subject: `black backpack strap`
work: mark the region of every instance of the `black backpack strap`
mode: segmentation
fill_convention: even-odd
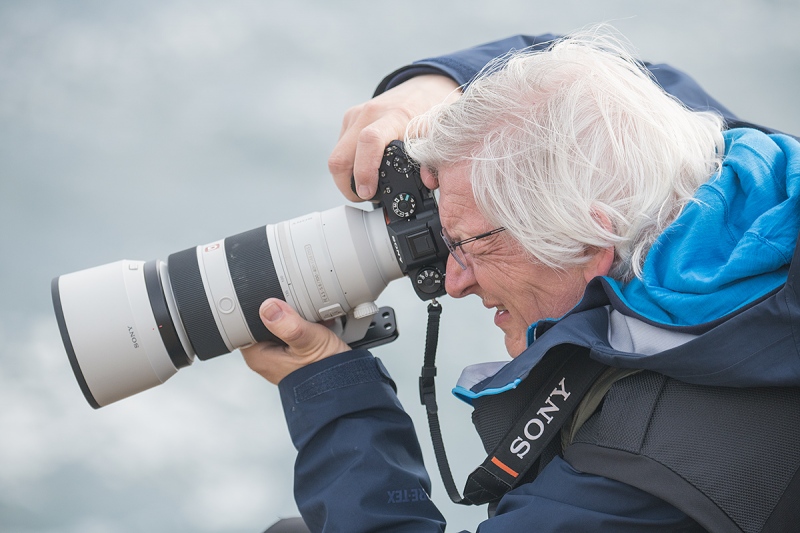
[[[526,475],[537,463],[543,451],[560,434],[562,426],[569,421],[585,395],[599,377],[608,367],[589,358],[585,350],[572,350],[554,370],[539,389],[528,406],[516,420],[510,429],[485,460],[468,478],[464,493],[464,500],[471,504],[476,505],[499,500],[504,494],[520,484],[526,479]]]
[[[522,482],[526,473],[536,465],[542,453],[560,432],[563,425],[568,422],[587,392],[608,367],[588,357],[588,351],[582,348],[550,351],[545,357],[560,358],[534,396],[532,400],[484,462],[468,477],[463,498],[459,493],[454,481],[445,450],[440,428],[435,391],[435,356],[437,348],[441,307],[434,299],[428,307],[428,328],[426,339],[424,362],[419,381],[420,400],[426,409],[434,452],[445,489],[454,503],[465,505],[478,505],[499,500],[504,494]]]

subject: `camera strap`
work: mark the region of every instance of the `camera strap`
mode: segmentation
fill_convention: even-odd
[[[584,350],[572,350],[567,353],[554,353],[550,355],[563,358],[544,381],[528,405],[514,421],[509,430],[479,467],[469,475],[462,498],[455,484],[444,447],[438,416],[434,378],[436,374],[435,357],[438,341],[439,323],[442,310],[440,304],[434,300],[428,305],[428,324],[423,368],[419,379],[420,401],[425,407],[435,456],[444,486],[451,500],[456,504],[473,505],[496,502],[506,493],[527,479],[526,475],[538,462],[545,449],[561,431],[562,426],[568,422],[588,391],[608,367],[589,358]]]
[[[438,415],[438,409],[435,390],[435,379],[436,373],[435,360],[438,343],[439,326],[442,308],[435,298],[428,306],[428,316],[424,360],[419,381],[420,402],[426,409],[431,438],[436,460],[444,486],[451,500],[458,504],[471,505],[472,503],[462,498],[455,484],[444,447]]]

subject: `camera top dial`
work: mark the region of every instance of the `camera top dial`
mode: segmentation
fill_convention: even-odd
[[[402,151],[398,153],[397,147],[389,145],[387,152],[390,157],[394,154],[394,158],[390,159],[392,167],[400,174],[408,174],[414,169],[414,165]]]
[[[392,202],[392,209],[397,216],[403,218],[408,218],[414,214],[416,210],[416,199],[409,193],[404,192],[396,195]]]

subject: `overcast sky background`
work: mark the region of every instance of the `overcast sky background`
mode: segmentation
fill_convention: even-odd
[[[599,21],[612,21],[648,60],[669,62],[689,72],[712,94],[744,119],[800,134],[800,4],[795,0],[547,2],[540,1],[378,2],[138,1],[4,1],[0,2],[0,340],[0,530],[11,533],[217,532],[259,532],[279,517],[296,515],[291,486],[294,455],[274,388],[247,369],[238,353],[193,365],[162,386],[94,412],[87,404],[73,378],[51,310],[50,279],[57,275],[124,258],[147,260],[263,225],[344,203],[327,174],[326,161],[347,108],[368,98],[383,75],[411,61],[518,33],[566,32]],[[446,393],[466,363],[506,358],[501,336],[478,301],[444,299],[438,380],[445,438],[459,485],[484,457],[469,420],[470,410]],[[416,421],[434,482],[433,497],[451,523],[447,530],[474,529],[486,511],[453,506],[441,487],[416,390],[424,340],[425,304],[417,300],[405,279],[387,289],[378,303],[396,308],[401,335],[397,343],[375,350],[398,381],[401,399]]]

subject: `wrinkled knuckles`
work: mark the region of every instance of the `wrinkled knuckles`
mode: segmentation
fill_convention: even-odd
[[[369,100],[357,106],[359,114],[359,118],[364,122],[373,122],[377,118],[385,114],[386,110],[386,106],[382,102],[380,98]]]
[[[377,126],[370,124],[361,130],[358,136],[358,145],[378,145],[389,144],[384,141],[382,129]]]
[[[362,113],[364,107],[364,103],[353,106],[346,110],[343,117],[343,126],[347,127],[349,125],[355,121]]]
[[[350,175],[352,172],[352,157],[349,157],[338,150],[331,154],[328,160],[328,169],[331,174],[335,176],[342,175]]]

